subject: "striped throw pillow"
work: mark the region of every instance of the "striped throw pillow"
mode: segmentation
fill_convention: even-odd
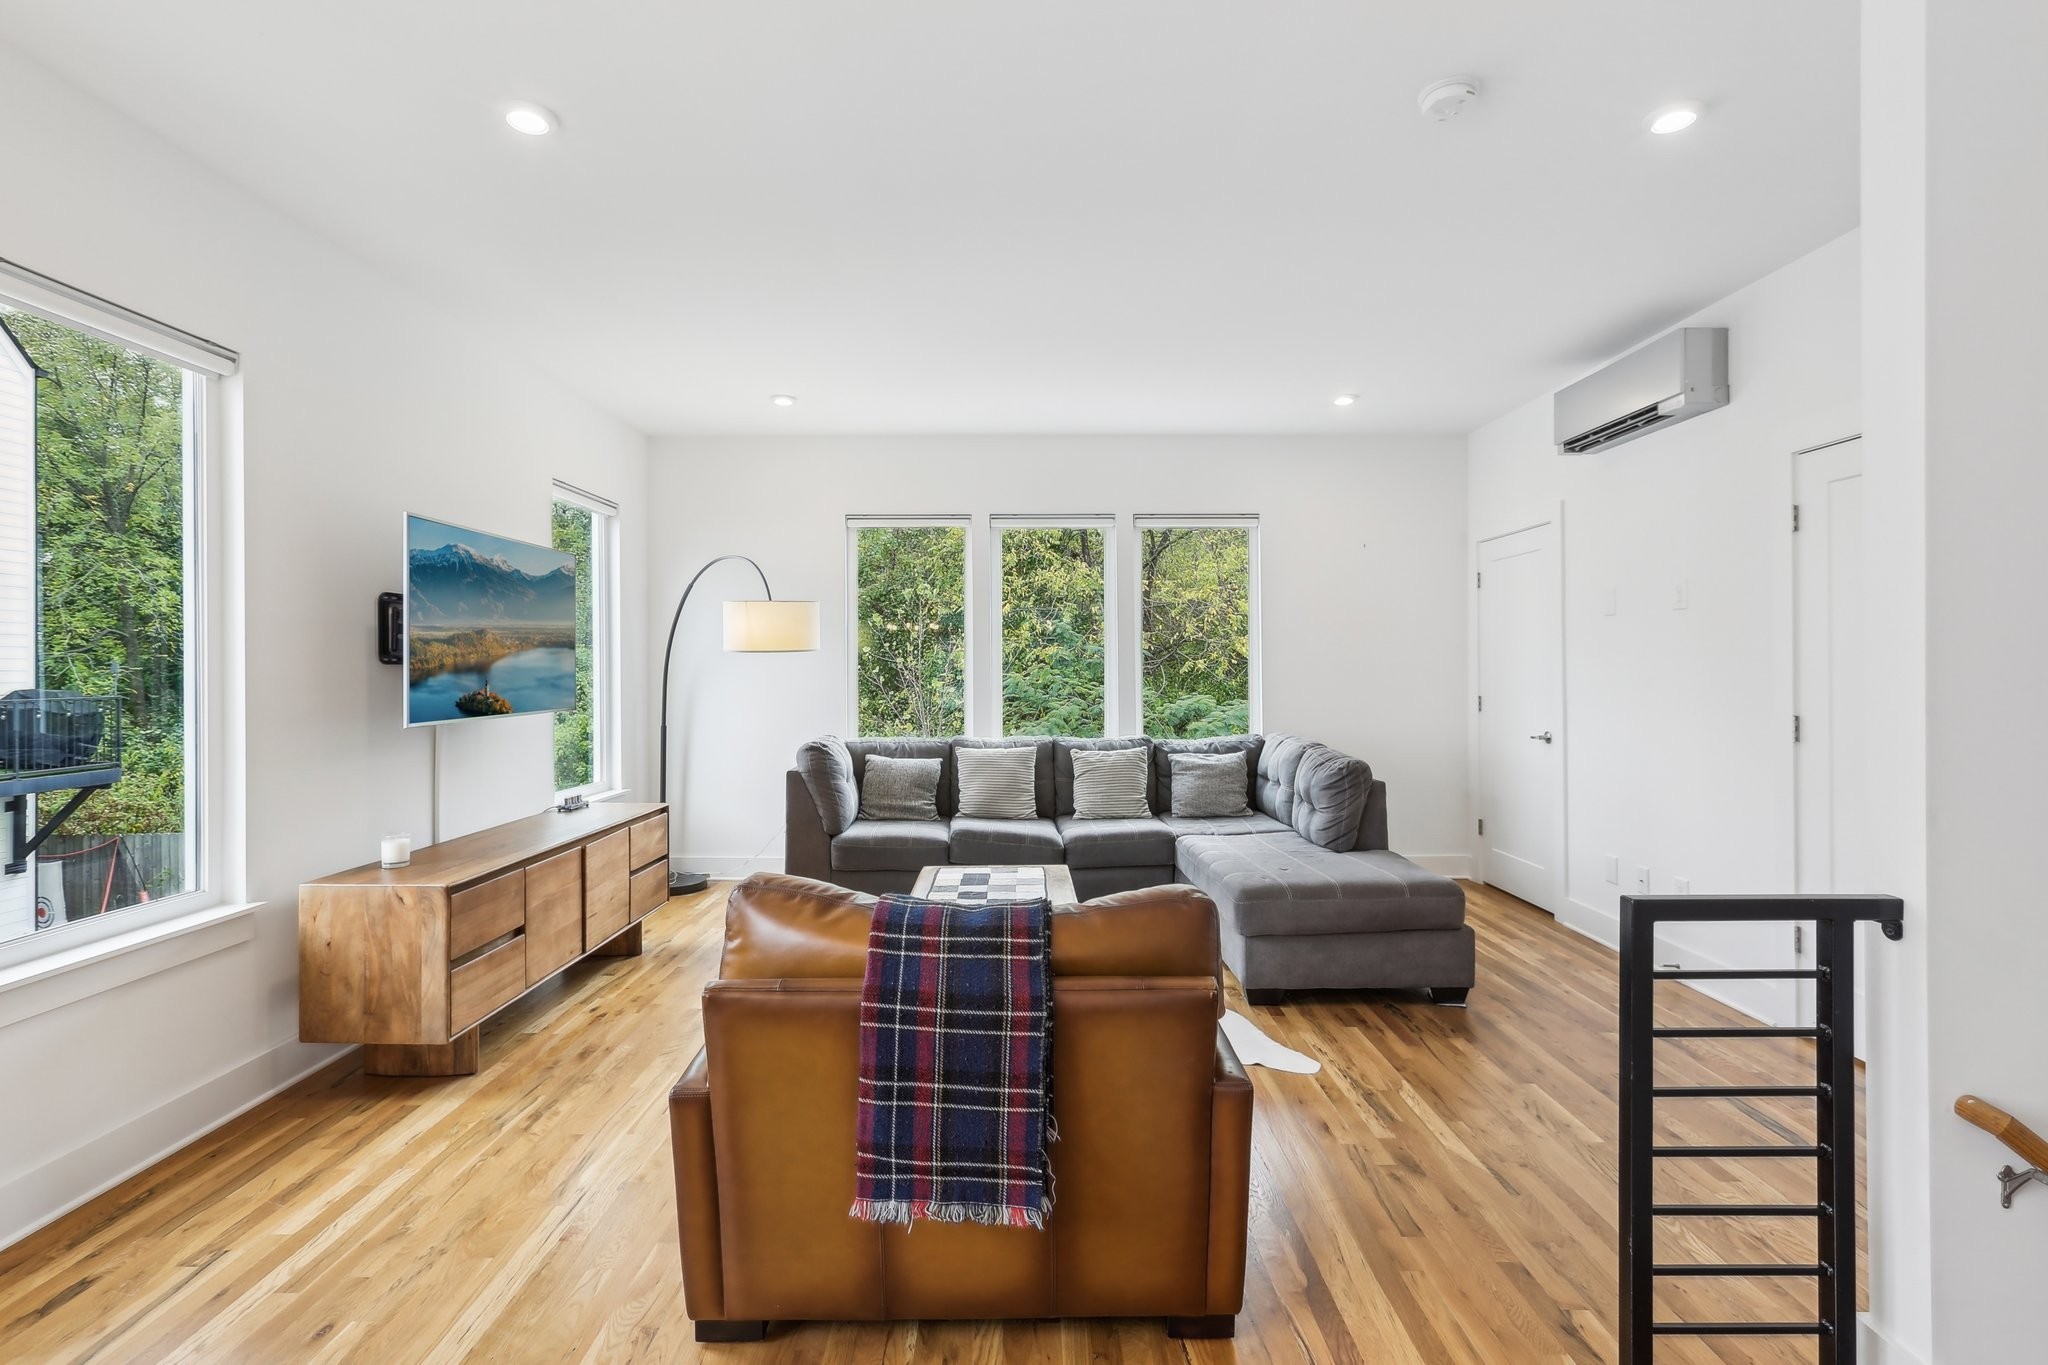
[[[961,747],[954,749],[957,769],[959,815],[1001,819],[1037,819],[1036,772],[1038,757],[1036,746],[1021,745],[1012,747]]]
[[[1152,815],[1146,797],[1148,755],[1145,749],[1087,750],[1077,748],[1072,751],[1074,816],[1081,819],[1116,819],[1145,818]]]

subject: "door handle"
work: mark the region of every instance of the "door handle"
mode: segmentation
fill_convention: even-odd
[[[1541,734],[1529,736],[1533,740],[1537,740],[1547,744],[1553,743],[1553,736],[1551,732],[1547,730]]]

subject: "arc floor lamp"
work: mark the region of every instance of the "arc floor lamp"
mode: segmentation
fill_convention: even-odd
[[[723,647],[726,652],[749,653],[814,652],[820,648],[820,615],[817,601],[775,600],[765,574],[757,563],[745,555],[728,554],[709,560],[689,581],[675,611],[665,648],[661,688],[659,799],[666,804],[669,757],[668,715],[671,666],[680,620],[695,587],[711,568],[729,561],[745,562],[761,578],[763,600],[726,600],[723,605]],[[709,878],[703,872],[671,871],[668,889],[673,896],[702,890]]]

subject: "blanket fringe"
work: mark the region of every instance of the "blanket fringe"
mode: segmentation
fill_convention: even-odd
[[[983,1225],[1028,1228],[1043,1231],[1052,1200],[1048,1197],[1040,1209],[1032,1209],[1002,1205],[900,1200],[855,1199],[849,1211],[850,1216],[864,1222],[909,1226],[915,1220],[955,1223],[971,1222]]]

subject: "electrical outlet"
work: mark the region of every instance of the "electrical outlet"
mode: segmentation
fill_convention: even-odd
[[[1637,865],[1633,870],[1633,879],[1632,883],[1635,895],[1650,895],[1650,869],[1646,866]]]
[[[1686,895],[1691,894],[1690,878],[1683,876],[1676,876],[1673,881],[1673,890],[1675,894]]]
[[[1608,853],[1605,857],[1605,878],[1608,884],[1619,885],[1620,879],[1620,867],[1618,855]]]
[[[1688,592],[1688,584],[1683,580],[1679,580],[1675,587],[1673,597],[1673,609],[1679,611],[1687,610],[1689,603]]]

